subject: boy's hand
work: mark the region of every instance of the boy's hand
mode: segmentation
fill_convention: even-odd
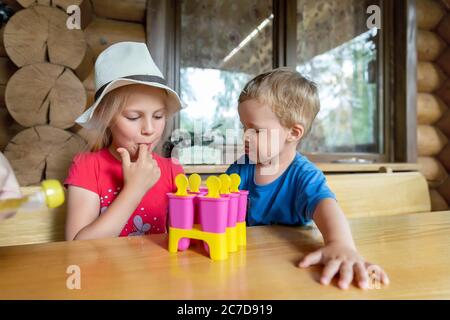
[[[365,262],[362,256],[351,246],[335,243],[329,243],[329,244],[320,249],[305,256],[299,264],[299,267],[304,268],[314,265],[320,264],[324,266],[320,282],[325,285],[329,284],[335,275],[339,273],[339,280],[338,284],[341,289],[347,289],[354,278],[361,289],[369,289],[369,277],[368,272],[375,273],[377,278],[374,280],[386,285],[390,283],[386,273],[378,266]]]
[[[124,180],[124,187],[132,187],[136,193],[142,193],[142,196],[160,179],[160,169],[157,163],[153,158],[146,145],[142,144],[139,146],[138,157],[135,162],[131,162],[129,152],[124,148],[118,148],[117,151],[120,155],[122,160],[122,165]]]

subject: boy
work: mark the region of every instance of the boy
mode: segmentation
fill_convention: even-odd
[[[238,109],[240,120],[244,127],[245,156],[228,168],[227,173],[238,173],[242,178],[241,188],[249,191],[249,209],[247,219],[248,225],[264,225],[276,223],[291,225],[305,225],[313,220],[321,232],[324,239],[324,247],[305,256],[299,263],[299,267],[304,268],[318,264],[325,265],[320,280],[322,284],[329,284],[334,276],[339,273],[339,287],[347,290],[354,277],[360,289],[367,289],[369,284],[367,267],[378,268],[380,281],[386,285],[390,281],[383,270],[366,262],[357,252],[348,223],[333,194],[327,186],[325,177],[321,171],[305,157],[296,151],[300,140],[310,131],[313,121],[320,109],[320,105],[316,85],[298,73],[285,68],[280,68],[257,76],[246,85],[240,95]]]

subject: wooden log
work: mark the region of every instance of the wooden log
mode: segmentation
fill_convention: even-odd
[[[80,6],[83,2],[83,0],[16,0],[22,7],[27,8],[32,7],[37,5],[42,6],[58,8],[62,10],[66,11],[69,6],[73,5]]]
[[[447,79],[440,87],[436,92],[436,95],[444,101],[447,105],[448,106],[450,106],[450,79]]]
[[[94,12],[97,17],[108,18],[118,20],[134,22],[144,23],[146,14],[146,0],[123,0],[119,1],[115,0],[91,0],[92,2]]]
[[[91,72],[87,79],[86,78],[83,82],[83,84],[86,90],[87,100],[86,104],[86,108],[87,108],[93,104],[95,100],[95,86],[93,76],[94,78],[94,72]]]
[[[445,80],[445,76],[442,71],[436,64],[428,62],[418,62],[417,71],[417,80],[418,92],[430,93],[438,89],[442,85]]]
[[[10,131],[10,126],[14,121],[5,108],[0,108],[0,151],[2,151],[3,152],[6,146],[13,136]]]
[[[74,133],[81,137],[87,144],[88,145],[91,140],[92,142],[95,138],[95,132],[92,130],[87,129],[77,124],[74,125],[74,126],[69,129],[69,131]]]
[[[93,68],[87,78],[83,81],[83,84],[87,91],[95,91],[95,73]]]
[[[5,108],[6,106],[5,100],[5,96],[6,86],[4,85],[0,85],[0,108]]]
[[[95,99],[95,91],[86,91],[87,98],[86,105],[86,109],[92,105],[94,103]]]
[[[436,96],[432,94],[424,93],[417,93],[417,116],[418,124],[433,124],[442,117],[448,108],[442,100]]]
[[[437,127],[428,125],[417,125],[417,138],[418,156],[433,156],[438,154],[448,142],[448,140],[445,136]]]
[[[440,56],[437,60],[436,62],[442,70],[446,73],[449,78],[450,76],[450,47],[448,47]]]
[[[90,0],[16,0],[21,3],[22,7],[27,8],[37,5],[45,6],[50,7],[48,6],[54,7],[60,9],[68,14],[67,10],[69,6],[74,5],[78,6],[80,8],[81,20],[81,28],[83,29],[92,21],[93,15],[93,11]]]
[[[4,45],[3,38],[4,30],[5,26],[2,26],[0,29],[0,57],[7,57],[7,55]]]
[[[448,210],[448,205],[444,198],[443,198],[437,190],[433,189],[430,190],[430,195],[431,207],[432,211],[441,211]]]
[[[75,71],[75,73],[78,77],[79,79],[83,81],[88,78],[91,73],[93,72],[95,63],[95,56],[93,50],[88,46],[87,45],[85,55],[82,61],[78,67]]]
[[[85,141],[75,134],[68,131],[48,126],[36,126],[22,131],[15,136],[7,146],[5,150],[5,155],[10,162],[21,186],[38,185],[42,179],[53,179],[64,180],[74,155],[86,149],[86,145]]]
[[[81,19],[81,28],[84,30],[92,21],[94,19],[94,15],[92,6],[91,1],[87,0],[82,1],[80,5]]]
[[[446,179],[442,185],[440,185],[438,189],[437,189],[441,196],[446,200],[447,204],[449,204],[450,202],[450,177]]]
[[[439,128],[442,132],[443,133],[450,139],[450,111],[448,111],[444,113],[444,114],[435,124],[435,126]]]
[[[439,187],[442,183],[434,181],[427,181],[427,182],[429,189],[439,188]]]
[[[441,4],[450,11],[450,0],[441,0]]]
[[[450,43],[450,13],[448,13],[442,20],[439,25],[437,29],[438,34],[444,39],[446,40],[449,45]]]
[[[445,14],[445,8],[436,1],[430,0],[418,0],[416,3],[417,21],[417,25],[419,29],[431,30],[435,28],[439,23]]]
[[[11,139],[18,133],[26,128],[21,126],[16,122],[14,120],[11,116],[6,108],[0,108],[0,151],[3,152]]]
[[[3,152],[6,146],[15,135],[21,131],[25,129],[14,121],[14,120],[11,116],[6,108],[1,108],[0,111],[0,151]]]
[[[417,37],[417,43],[418,59],[421,61],[433,61],[438,58],[438,57],[443,51],[447,46],[444,40],[441,39],[440,36],[433,32],[422,30],[418,30]]]
[[[70,69],[59,65],[55,65],[47,63],[37,63],[39,64],[28,65],[18,70],[11,78],[7,85],[5,96],[7,107],[13,118],[20,124],[25,127],[47,124],[60,128],[68,128],[74,125],[74,120],[84,111],[86,104],[86,95],[85,90],[81,82]]]
[[[17,0],[2,0],[2,2],[8,6],[15,12],[19,11],[20,10],[24,8],[19,4]]]
[[[65,11],[69,5],[78,5],[78,6],[84,1],[82,0],[16,0],[22,7],[26,8],[37,5],[46,6],[50,6],[54,7],[59,8]]]
[[[13,64],[9,58],[5,57],[0,57],[0,85],[6,85],[9,80],[13,74],[17,71],[17,67]]]
[[[95,18],[85,30],[86,38],[88,44],[93,50],[96,57],[106,48],[115,43],[123,41],[133,41],[145,43],[146,39],[144,25],[141,24],[117,21],[100,18]]]
[[[440,161],[433,157],[419,157],[418,162],[421,166],[420,172],[423,174],[429,183],[431,182],[436,184],[440,184],[444,182],[444,180],[449,176],[446,170],[440,162]]]
[[[450,144],[444,147],[437,157],[438,159],[441,163],[447,170],[449,173],[450,171]]]
[[[55,8],[42,6],[34,6],[27,9],[21,10],[11,17],[6,26],[4,32],[4,42],[6,51],[11,60],[19,67],[29,64],[43,62],[49,62],[69,67],[75,70],[81,63],[86,53],[86,41],[82,30],[74,29],[67,29],[66,22],[68,15],[61,10]]]

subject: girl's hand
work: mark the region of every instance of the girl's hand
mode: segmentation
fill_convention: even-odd
[[[325,285],[328,285],[336,274],[339,273],[339,280],[338,284],[341,289],[347,289],[354,277],[361,289],[367,289],[373,286],[372,282],[376,280],[378,284],[389,284],[389,280],[386,273],[379,267],[364,261],[364,260],[354,248],[344,244],[330,243],[320,249],[305,256],[299,264],[299,267],[304,268],[314,265],[320,264],[324,266],[320,282]]]
[[[124,180],[124,187],[133,188],[135,192],[139,192],[143,195],[160,179],[160,169],[157,163],[153,158],[149,151],[148,146],[144,144],[139,145],[138,157],[135,162],[131,162],[129,152],[124,148],[118,148],[117,151],[120,155],[122,160],[122,165]]]

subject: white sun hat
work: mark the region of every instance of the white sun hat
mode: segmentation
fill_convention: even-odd
[[[75,122],[85,127],[88,127],[88,123],[100,102],[107,93],[120,87],[132,84],[141,84],[164,89],[168,93],[167,106],[169,115],[170,115],[180,110],[182,104],[178,95],[174,90],[167,86],[166,82],[162,74],[154,62],[145,43],[137,42],[120,42],[110,46],[99,55],[95,63],[95,101]]]

